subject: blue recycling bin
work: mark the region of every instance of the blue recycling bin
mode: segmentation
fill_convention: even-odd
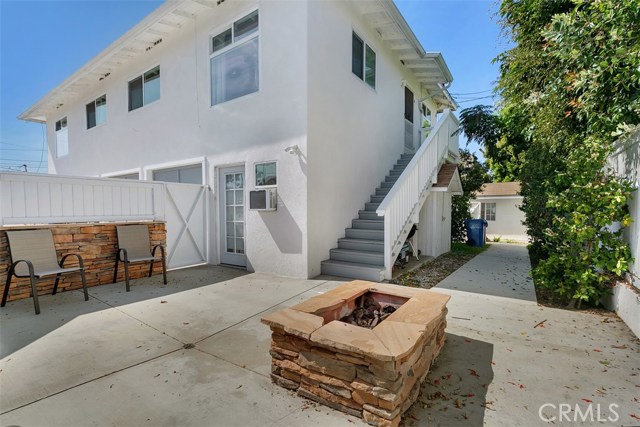
[[[471,246],[480,247],[484,246],[485,242],[486,234],[486,228],[489,224],[483,219],[466,219],[465,222],[467,234],[467,243]]]

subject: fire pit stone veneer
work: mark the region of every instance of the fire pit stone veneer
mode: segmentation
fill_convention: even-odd
[[[360,281],[353,281],[292,307],[269,314],[262,318],[262,322],[270,326],[272,333],[271,349],[273,382],[288,389],[297,391],[299,395],[346,413],[360,417],[373,426],[398,426],[403,413],[417,400],[421,384],[427,376],[430,367],[444,343],[448,296],[422,289]],[[400,307],[372,329],[338,321],[353,311],[360,297],[366,294],[382,304],[389,303]]]

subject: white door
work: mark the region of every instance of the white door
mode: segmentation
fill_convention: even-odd
[[[225,264],[246,267],[245,242],[245,193],[244,166],[221,169],[219,182],[220,222],[220,263]]]

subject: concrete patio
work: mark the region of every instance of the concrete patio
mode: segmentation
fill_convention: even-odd
[[[10,303],[0,311],[0,425],[129,426],[326,426],[365,425],[363,421],[310,403],[270,382],[269,328],[259,322],[265,313],[290,306],[337,286],[343,281],[328,276],[304,281],[217,267],[198,267],[170,272],[168,285],[162,285],[159,277],[134,281],[131,293],[125,293],[123,283],[90,288],[90,302],[84,302],[79,291],[41,297],[42,315],[34,316],[31,299]],[[619,419],[602,425],[640,425],[640,357],[640,344],[624,323],[612,315],[581,313],[540,307],[536,303],[524,246],[495,244],[439,284],[436,291],[453,295],[449,305],[447,341],[418,401],[405,419],[406,426],[527,426],[550,425],[543,419],[559,418],[560,404],[579,405],[582,411],[599,404],[601,418],[613,417],[611,403]],[[563,423],[556,419],[555,425],[593,425],[599,420]]]

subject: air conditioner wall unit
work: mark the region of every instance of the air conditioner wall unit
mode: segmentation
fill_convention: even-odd
[[[258,190],[250,191],[249,198],[249,209],[257,211],[277,211],[277,188],[267,188]]]

